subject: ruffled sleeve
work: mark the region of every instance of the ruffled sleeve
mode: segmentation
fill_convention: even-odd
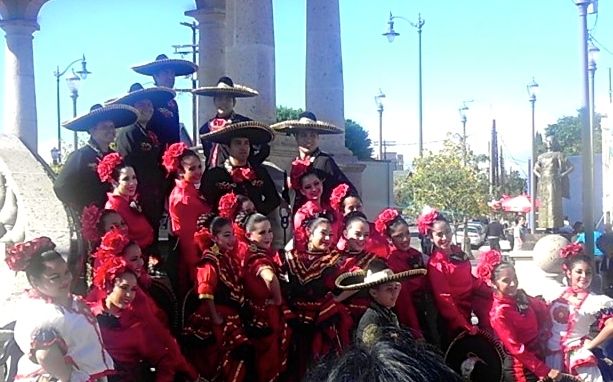
[[[605,326],[607,320],[613,317],[613,299],[605,295],[590,295],[590,300],[593,300],[588,304],[583,303],[588,314],[593,314],[599,331]]]
[[[217,270],[211,263],[205,263],[198,266],[197,271],[196,277],[197,281],[197,292],[200,299],[214,299],[214,295],[216,288],[218,280]]]

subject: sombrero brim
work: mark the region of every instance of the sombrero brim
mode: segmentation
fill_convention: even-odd
[[[143,89],[132,92],[120,97],[107,101],[108,104],[115,104],[134,105],[135,103],[144,99],[148,99],[155,105],[165,105],[176,96],[176,92],[172,89],[164,87],[153,87],[151,88]]]
[[[113,122],[116,128],[127,126],[136,123],[138,116],[138,111],[134,108],[130,106],[121,104],[111,104],[91,111],[87,114],[79,116],[69,121],[64,122],[62,125],[69,130],[82,132],[87,131],[94,127],[100,122],[107,120]]]
[[[397,273],[374,281],[368,282],[363,281],[366,276],[367,272],[362,270],[358,271],[344,273],[338,276],[335,282],[336,287],[342,290],[355,290],[366,289],[391,282],[399,282],[411,277],[422,276],[427,274],[427,269],[414,269]]]
[[[192,90],[192,93],[197,95],[202,96],[214,97],[222,95],[227,95],[236,98],[243,98],[259,96],[259,92],[256,90],[245,86],[239,85],[234,85],[234,87],[226,87],[228,88],[220,87],[203,87]]]
[[[261,144],[271,142],[274,138],[274,133],[269,126],[263,123],[255,121],[246,121],[226,125],[226,126],[218,130],[201,135],[201,140],[225,144],[229,144],[232,138],[241,137],[248,138],[251,144]]]
[[[305,122],[294,120],[288,120],[271,125],[271,128],[276,131],[282,133],[291,133],[296,132],[302,130],[309,130],[314,131],[321,135],[330,134],[342,134],[344,130],[330,123],[320,121],[314,122]]]
[[[450,344],[445,354],[445,363],[460,375],[462,374],[462,365],[469,357],[470,352],[483,361],[476,364],[470,376],[470,381],[480,382],[484,381],[493,382],[503,381],[503,366],[505,354],[504,350],[499,341],[494,338],[486,331],[479,329],[476,335],[471,335],[465,331],[457,336]]]
[[[198,66],[190,61],[178,59],[161,59],[163,60],[158,60],[144,64],[133,66],[132,69],[137,73],[145,75],[152,76],[158,72],[163,69],[170,68],[174,70],[176,76],[184,76],[192,74],[198,70]]]

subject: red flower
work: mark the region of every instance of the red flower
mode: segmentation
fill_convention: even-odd
[[[375,221],[375,229],[378,233],[382,235],[387,236],[387,229],[390,223],[396,219],[399,215],[398,211],[390,208],[384,210],[380,213]]]
[[[224,128],[227,123],[228,122],[224,119],[222,118],[216,118],[212,120],[209,123],[210,132],[214,132]]]
[[[190,149],[184,142],[180,142],[172,144],[167,148],[162,157],[162,164],[163,166],[169,174],[175,173],[179,171],[180,163],[180,158],[186,150]]]
[[[495,250],[490,250],[480,256],[479,264],[477,266],[476,272],[478,277],[489,285],[491,285],[491,278],[493,270],[500,264],[502,263],[502,257],[501,253]]]
[[[567,245],[560,250],[560,256],[562,259],[566,259],[572,257],[583,254],[583,247],[581,243],[572,243]]]
[[[120,166],[123,162],[121,155],[117,153],[112,153],[102,157],[104,158],[98,162],[97,168],[98,176],[102,182],[110,182],[113,180],[112,175],[114,170]]]
[[[98,249],[94,255],[98,263],[105,262],[107,258],[120,256],[128,245],[130,241],[126,233],[117,228],[113,228],[105,234],[102,238],[101,243]]]
[[[31,258],[44,252],[52,250],[56,247],[49,237],[40,237],[30,241],[16,244],[7,249],[5,260],[10,270],[17,272],[25,270],[29,265]]]
[[[311,164],[310,159],[295,159],[292,163],[290,173],[290,179],[289,184],[290,188],[297,190],[300,189],[301,185],[300,181],[302,176],[307,172]]]
[[[237,168],[233,168],[230,175],[231,175],[232,181],[237,184],[242,183],[247,181],[251,181],[256,179],[256,175],[254,171],[249,167],[239,167]]]
[[[106,258],[95,268],[92,282],[100,291],[107,292],[113,287],[113,283],[117,276],[129,271],[128,265],[122,257],[116,256]]]
[[[330,200],[330,204],[333,209],[340,212],[342,202],[344,198],[348,196],[349,189],[348,185],[343,183],[334,188],[331,194]]]
[[[202,253],[206,250],[210,249],[213,245],[212,236],[208,228],[200,228],[194,235],[194,242],[200,253]]]
[[[147,136],[151,142],[152,145],[154,146],[158,146],[160,143],[158,138],[156,134],[151,130],[147,130]]]
[[[421,215],[417,219],[417,224],[419,233],[424,236],[428,233],[434,223],[439,217],[439,213],[436,209],[430,208],[423,211]]]
[[[95,204],[91,204],[91,205],[84,207],[81,218],[82,235],[84,239],[90,242],[95,242],[100,239],[98,229],[98,225],[100,218],[102,214],[102,209],[98,208]]]
[[[236,194],[232,193],[227,193],[222,196],[219,201],[218,206],[219,215],[222,217],[233,220],[234,216],[235,216],[238,205],[238,198]]]
[[[570,313],[568,307],[561,305],[553,309],[552,315],[554,320],[559,323],[562,324],[567,324]]]

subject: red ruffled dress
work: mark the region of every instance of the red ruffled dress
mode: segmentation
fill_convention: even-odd
[[[154,241],[154,234],[153,229],[135,201],[130,201],[124,196],[108,193],[107,195],[108,199],[105,206],[106,209],[110,209],[116,211],[124,220],[128,228],[128,236],[130,240],[137,243],[143,252],[145,259],[147,255],[147,249]],[[148,264],[146,260],[144,264]]]
[[[521,382],[536,381],[545,378],[551,369],[545,363],[546,341],[551,331],[551,322],[548,307],[544,301],[527,295],[522,291],[517,292],[524,294],[526,304],[519,305],[515,297],[495,295],[490,313],[490,319],[493,330],[496,335],[502,342],[509,355],[505,364],[505,372],[507,380]]]
[[[338,263],[336,274],[334,280],[343,273],[366,269],[372,260],[376,258],[376,255],[368,251],[356,252],[345,250],[340,252],[341,256]],[[362,316],[371,304],[371,299],[368,293],[368,290],[361,290],[343,301],[342,304],[348,308],[352,318],[352,329],[356,328]]]
[[[235,259],[234,255],[206,249],[197,265],[196,278],[196,292],[200,301],[196,311],[187,317],[183,330],[185,335],[192,340],[186,352],[188,358],[202,376],[210,380],[219,379],[226,382],[238,382],[246,380],[246,368],[245,361],[251,348],[239,314],[243,308],[244,298],[240,268]],[[214,324],[205,300],[213,300],[217,312],[223,320],[221,325]]]
[[[294,235],[294,249],[301,251],[305,251],[307,247],[308,239],[307,227],[305,226],[307,223],[307,219],[317,216],[328,217],[331,221],[332,228],[331,232],[332,238],[331,236],[332,245],[335,246],[340,237],[338,236],[340,221],[332,209],[323,204],[319,204],[309,200],[300,207],[296,212],[293,219]]]
[[[250,244],[244,258],[243,273],[243,282],[247,314],[245,325],[255,351],[255,365],[257,376],[255,380],[263,382],[276,381],[287,366],[287,354],[289,349],[291,333],[285,318],[291,318],[291,313],[285,304],[279,306],[266,303],[274,298],[271,292],[260,275],[263,270],[270,269],[279,277],[279,270],[271,254]]]
[[[183,180],[176,180],[175,185],[169,197],[169,214],[172,232],[178,239],[179,258],[178,259],[178,295],[181,297],[185,295],[195,280],[195,271],[199,256],[193,237],[197,230],[197,220],[203,214],[211,212],[211,208],[206,202],[204,198],[191,182]]]

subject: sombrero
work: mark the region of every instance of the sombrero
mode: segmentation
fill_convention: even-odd
[[[376,272],[362,270],[351,272],[347,272],[340,275],[336,278],[335,285],[342,290],[353,290],[368,289],[373,287],[391,282],[398,282],[411,277],[427,275],[427,269],[417,269],[396,273],[395,273],[390,269],[383,269],[383,270]]]
[[[184,76],[189,75],[198,70],[198,66],[190,61],[179,59],[169,59],[165,54],[159,54],[154,61],[144,64],[133,66],[132,69],[138,73],[145,75],[152,76],[161,70],[169,68],[175,71],[175,76]]]
[[[134,105],[135,103],[144,99],[148,99],[155,105],[166,105],[170,100],[174,98],[176,94],[174,90],[166,87],[154,87],[145,89],[140,83],[135,83],[131,85],[127,94],[111,100],[107,101],[108,104],[115,104]]]
[[[471,335],[466,331],[460,334],[452,341],[445,354],[445,362],[466,380],[476,382],[499,382],[503,381],[503,366],[505,355],[502,345],[487,332],[480,329],[476,334]]]
[[[256,90],[242,85],[236,84],[228,77],[223,76],[219,79],[216,86],[203,87],[192,90],[192,93],[197,95],[213,97],[223,95],[227,95],[236,98],[242,98],[258,96],[259,94]]]
[[[99,104],[91,106],[89,113],[84,115],[78,116],[71,120],[64,122],[62,125],[69,130],[82,132],[87,131],[96,126],[99,122],[106,121],[110,121],[114,123],[115,128],[119,128],[125,126],[135,123],[138,117],[138,111],[134,108],[128,105],[116,104],[103,106]]]
[[[275,131],[289,134],[301,130],[311,130],[316,132],[319,134],[342,134],[344,130],[328,122],[318,121],[313,113],[309,112],[302,112],[300,115],[298,120],[288,120],[274,124],[270,127]]]
[[[248,138],[251,144],[261,144],[271,142],[274,138],[274,133],[267,124],[255,121],[243,121],[245,122],[231,123],[214,129],[210,132],[200,136],[203,141],[209,141],[228,145],[232,138],[241,137]]]

